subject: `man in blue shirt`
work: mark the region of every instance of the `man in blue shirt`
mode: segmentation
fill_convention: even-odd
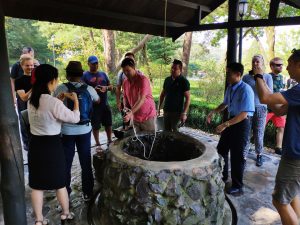
[[[250,122],[249,117],[252,117],[255,109],[254,104],[254,93],[250,86],[241,80],[244,68],[242,64],[238,63],[232,63],[227,66],[227,71],[226,78],[229,85],[225,93],[224,101],[215,109],[208,114],[207,118],[207,122],[210,123],[213,114],[221,112],[227,108],[229,116],[227,121],[219,125],[216,129],[217,133],[221,133],[221,135],[217,148],[220,155],[224,158],[225,164],[223,170],[223,181],[226,182],[228,178],[228,155],[230,150],[232,187],[226,192],[235,196],[243,195],[243,176],[245,164],[244,153],[250,131]]]
[[[265,82],[262,78],[262,68],[256,67],[254,71],[256,82],[256,86],[259,96],[261,102],[268,105],[276,115],[283,115],[287,114],[286,124],[284,134],[282,148],[282,155],[276,177],[273,195],[273,203],[280,215],[283,225],[298,225],[300,218],[300,200],[299,196],[300,190],[300,113],[300,86],[299,84],[286,91],[272,94],[270,90],[266,86]],[[291,78],[297,80],[295,81],[300,82],[300,49],[298,50],[293,50],[291,55],[288,60],[288,64],[287,69]]]
[[[98,94],[100,98],[100,104],[95,104],[93,108],[92,116],[91,120],[94,138],[96,143],[97,148],[96,150],[98,154],[104,152],[100,145],[99,135],[101,124],[105,127],[105,129],[107,136],[107,143],[113,142],[111,137],[112,133],[112,115],[111,110],[108,103],[107,96],[107,92],[113,88],[106,73],[98,71],[98,64],[99,62],[97,56],[89,56],[88,61],[89,71],[84,72],[82,79],[85,83],[91,86],[95,89]]]

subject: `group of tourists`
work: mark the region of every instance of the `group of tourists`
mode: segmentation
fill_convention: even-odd
[[[135,132],[148,131],[156,132],[156,119],[163,107],[164,114],[164,131],[177,131],[180,124],[184,124],[187,118],[190,101],[190,83],[182,74],[182,61],[174,59],[169,75],[164,82],[157,109],[154,102],[150,80],[136,66],[134,54],[130,52],[126,53],[121,65],[122,70],[118,73],[116,87],[112,85],[107,74],[99,70],[99,60],[95,55],[87,58],[88,71],[83,70],[81,62],[77,61],[70,61],[65,69],[67,82],[59,85],[58,76],[58,70],[53,66],[46,64],[40,64],[34,57],[34,52],[32,48],[24,48],[19,61],[11,69],[11,85],[20,120],[23,147],[28,153],[29,185],[32,189],[31,199],[37,225],[47,224],[47,220],[42,216],[43,190],[56,190],[57,198],[62,208],[61,220],[63,224],[67,221],[74,219],[74,214],[69,211],[69,197],[72,192],[71,185],[71,170],[76,147],[82,171],[82,197],[84,201],[88,201],[92,198],[94,182],[91,161],[91,133],[93,133],[96,145],[96,152],[101,155],[103,151],[99,138],[99,131],[103,124],[107,137],[107,146],[112,142],[112,115],[108,100],[108,91],[115,90],[117,107],[122,114],[126,129],[132,126]],[[283,224],[297,224],[300,217],[300,200],[298,195],[300,190],[300,148],[298,140],[300,125],[300,88],[297,84],[300,80],[300,50],[294,50],[288,60],[287,69],[290,75],[288,82],[289,89],[285,90],[284,80],[282,74],[283,60],[277,57],[270,61],[270,73],[265,72],[264,58],[260,55],[254,55],[252,59],[252,69],[244,75],[244,66],[239,63],[231,63],[227,65],[226,72],[227,86],[223,102],[206,116],[209,124],[213,115],[227,110],[224,122],[217,126],[216,131],[221,135],[217,148],[218,152],[224,160],[223,177],[224,182],[229,181],[229,160],[230,158],[232,186],[225,192],[234,196],[243,195],[243,177],[252,132],[255,146],[257,167],[262,166],[263,141],[265,128],[268,121],[272,121],[277,130],[275,153],[282,155],[276,179],[276,183],[273,195],[273,202],[281,217]],[[27,112],[30,132],[24,120]]]
[[[243,194],[243,176],[245,168],[247,155],[249,150],[251,128],[252,129],[257,157],[256,162],[256,166],[262,166],[263,162],[261,156],[263,148],[263,140],[264,132],[267,121],[271,120],[277,129],[275,153],[281,155],[281,160],[278,169],[275,181],[275,187],[273,193],[273,203],[280,215],[283,225],[295,225],[299,224],[300,216],[300,145],[298,139],[300,132],[300,86],[296,84],[300,81],[300,50],[293,50],[291,55],[288,60],[287,70],[290,76],[290,82],[294,83],[288,90],[284,90],[284,85],[281,73],[282,72],[283,60],[277,57],[270,61],[270,67],[272,72],[269,74],[265,73],[264,62],[262,55],[255,55],[252,59],[252,70],[247,74],[243,76],[244,68],[242,64],[238,63],[231,63],[227,65],[226,76],[228,86],[225,93],[224,100],[218,107],[208,114],[206,122],[210,123],[213,114],[221,112],[227,109],[228,113],[227,119],[215,129],[221,136],[217,148],[218,152],[223,158],[225,162],[223,170],[223,181],[228,182],[229,158],[230,151],[231,178],[232,182],[231,186],[226,192],[231,195],[238,196]]]
[[[53,66],[46,64],[40,64],[34,58],[34,49],[25,47],[22,52],[19,62],[13,65],[11,72],[11,84],[20,122],[23,149],[28,152],[29,185],[32,190],[31,197],[36,225],[48,224],[48,220],[43,217],[42,211],[44,190],[56,190],[57,199],[62,208],[61,219],[62,225],[74,218],[74,214],[69,210],[69,198],[72,192],[71,185],[71,170],[76,147],[81,167],[82,189],[82,197],[84,201],[89,201],[93,193],[94,180],[91,162],[91,133],[93,133],[96,145],[96,152],[101,155],[104,151],[101,146],[99,138],[99,132],[102,124],[104,126],[107,137],[107,146],[112,142],[112,114],[108,102],[108,91],[116,90],[116,100],[119,111],[124,113],[123,120],[137,132],[146,131],[156,131],[156,122],[157,112],[152,94],[152,90],[149,79],[140,71],[136,69],[136,64],[133,53],[127,52],[121,64],[122,70],[118,75],[116,89],[111,83],[106,73],[99,71],[99,59],[95,56],[88,57],[87,62],[89,70],[84,72],[80,61],[70,61],[65,69],[67,82],[59,84],[58,77],[58,70]],[[189,82],[182,74],[182,61],[174,60],[171,69],[171,75],[165,81],[163,90],[160,97],[161,102],[165,99],[164,112],[167,116],[165,122],[165,128],[169,131],[177,131],[177,125],[186,121],[188,108],[190,103]]]

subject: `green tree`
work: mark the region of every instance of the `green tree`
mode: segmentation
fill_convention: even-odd
[[[72,25],[55,23],[45,22],[37,22],[35,25],[38,27],[39,31],[48,41],[48,48],[52,50],[54,44],[54,48],[57,58],[56,58],[64,67],[69,60],[76,60],[81,61],[85,69],[87,69],[87,58],[91,55],[95,55],[99,58],[100,62],[100,68],[104,68],[103,41],[101,30],[97,29],[83,27]]]
[[[258,43],[257,53],[259,52],[264,55],[266,61],[268,61],[275,56],[275,40],[276,31],[275,27],[252,27],[244,29],[244,33],[243,38],[248,37],[252,38],[256,42]],[[268,18],[269,10],[270,0],[254,0],[249,2],[248,10],[244,18],[244,20],[264,19]],[[213,23],[218,22],[227,21],[228,17],[227,15],[228,11],[228,2],[226,1],[223,5],[207,16],[202,22],[205,23]],[[300,16],[300,10],[284,4],[280,4],[277,17]],[[211,40],[211,44],[218,47],[222,38],[226,37],[227,33],[227,29],[216,31],[214,36]],[[263,41],[262,37],[265,37],[267,41]]]
[[[37,22],[32,20],[21,19],[6,17],[6,31],[8,46],[9,55],[11,63],[13,63],[18,60],[22,51],[23,47],[27,46],[35,49],[35,57],[41,62],[48,62],[50,59],[52,54],[51,53],[47,46],[47,38],[41,35],[37,27],[33,25]]]
[[[180,40],[173,42],[172,43],[172,39],[168,38],[157,37],[153,37],[147,44],[147,47],[149,59],[153,62],[167,64],[171,63],[172,59],[176,55],[176,51],[181,48],[182,44],[182,41]]]

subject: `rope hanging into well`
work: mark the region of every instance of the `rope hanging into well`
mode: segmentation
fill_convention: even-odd
[[[162,69],[163,63],[166,64],[167,64],[169,60],[168,59],[166,55],[166,40],[165,42],[166,36],[166,29],[167,11],[167,0],[165,0],[164,15],[164,47],[163,45],[164,52],[162,56],[162,59],[160,71],[160,91],[161,93],[162,85],[161,87],[162,73]],[[157,126],[155,123],[154,139],[152,142],[149,154],[148,155],[147,157],[146,152],[146,148],[144,144],[140,139],[137,134],[136,131],[133,121],[133,117],[130,122],[132,124],[135,138],[132,138],[132,141],[138,141],[142,144],[143,148],[143,155],[145,159],[149,160],[151,156],[154,145],[156,139],[157,131]],[[157,109],[159,107],[158,105]],[[158,103],[159,105],[159,100]],[[155,122],[156,124],[156,119]]]
[[[164,13],[164,22],[163,39],[163,53],[161,57],[162,61],[161,62],[160,68],[159,83],[160,88],[159,89],[159,93],[161,93],[162,89],[162,72],[163,64],[164,66],[170,62],[170,58],[167,57],[166,52],[166,38],[167,20],[167,10],[168,0],[165,0]],[[160,100],[159,98],[157,108],[159,109]]]

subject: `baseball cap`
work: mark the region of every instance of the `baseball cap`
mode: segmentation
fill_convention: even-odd
[[[93,56],[89,56],[88,61],[88,63],[93,63],[91,64],[98,63],[98,58],[96,56],[92,55]]]

